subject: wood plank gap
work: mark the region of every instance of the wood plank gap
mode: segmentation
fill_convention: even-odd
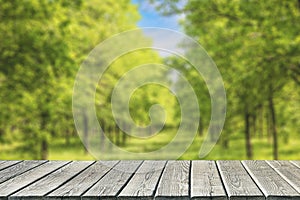
[[[300,169],[296,166],[291,163],[292,162],[286,161],[266,161],[268,165],[272,168],[292,187],[298,192],[300,192]]]
[[[82,196],[91,188],[96,184],[107,174],[119,163],[120,163],[120,160],[110,168],[104,175],[93,184],[92,183],[91,187],[87,188],[80,196],[80,199],[82,199]]]
[[[289,162],[293,163],[292,164],[299,168],[300,168],[300,165],[296,162],[298,161],[293,160]]]
[[[55,188],[47,192],[44,196],[45,197],[49,194],[63,185],[74,178],[75,177],[77,176],[90,167],[97,162],[95,161],[93,162],[89,165],[80,171],[76,174],[73,175],[73,176],[66,180],[58,186]]]
[[[247,166],[246,168],[243,162],[241,162],[241,164],[245,170],[246,172],[250,177],[254,183],[263,195],[264,195],[265,199],[267,199],[267,196],[266,195],[261,188],[262,187],[259,187],[258,183],[254,180],[252,176],[247,169]]]
[[[168,162],[158,186],[157,190],[155,194],[155,199],[190,199],[189,196],[188,192],[189,186],[189,168],[190,162],[185,160],[173,160]]]
[[[5,162],[0,164],[5,166],[1,168],[1,165],[0,167],[0,171],[4,170],[17,164],[21,162],[23,162],[23,160],[15,161],[6,161],[8,160],[4,161]]]
[[[121,192],[125,187],[134,175],[140,167],[144,162],[144,159],[138,166],[128,179],[123,185],[124,186],[121,186],[119,191],[117,192],[115,196],[118,197]]]
[[[31,170],[35,170],[34,169],[43,165],[48,162],[49,162],[49,160],[45,160],[45,162],[42,162],[42,163],[32,167],[33,168],[30,168],[23,172],[17,175],[18,176],[23,174]]]
[[[138,160],[131,160],[133,161],[125,160],[121,160],[116,166],[99,181],[84,194],[80,196],[82,197],[80,198],[89,200],[94,199],[116,199],[116,195],[118,194],[120,190],[131,176],[141,164],[144,161]]]
[[[162,171],[159,178],[157,182],[154,190],[152,196],[153,194],[154,199],[155,198],[155,194],[158,188],[159,183],[161,180],[163,174],[166,168],[166,166],[169,161],[166,161]]]
[[[214,161],[215,165],[217,169],[219,177],[220,177],[222,185],[224,189],[227,199],[229,199],[229,196],[226,189],[225,184],[221,175],[219,166],[215,160]]]
[[[224,186],[227,193],[229,199],[265,199],[265,196],[257,186],[251,177],[243,166],[241,162],[237,160],[227,161],[229,160],[219,160],[217,161],[217,165],[219,168],[221,177],[224,181]]]
[[[13,165],[13,166],[1,171],[0,174],[0,184],[1,184],[7,181],[24,173],[42,164],[42,163],[49,162],[47,161],[33,160],[35,161],[24,160],[24,161],[17,163],[19,164]],[[11,174],[7,173],[11,171],[13,171],[14,174]],[[11,170],[9,171],[7,171],[7,170]],[[3,175],[4,172],[4,177]],[[5,172],[6,170],[7,172]]]
[[[13,192],[8,195],[9,196],[10,196],[29,186],[33,184],[47,176],[56,171],[62,168],[68,164],[72,162],[73,161],[69,161],[67,162],[60,167],[52,171],[51,171],[43,176],[42,176],[34,181],[24,186]],[[9,197],[5,198],[8,199],[8,198]]]
[[[79,173],[84,169],[91,165],[94,161],[77,161],[75,162],[73,161],[68,163],[68,164],[56,171],[51,173],[43,178],[20,191],[9,196],[8,199],[40,199],[47,195],[49,191],[54,191],[52,190],[56,189]]]
[[[154,160],[156,161],[149,160],[145,160],[128,183],[126,185],[118,196],[118,199],[126,200],[131,199],[153,199],[155,190],[161,174],[163,170],[166,163],[166,161],[164,160]]]
[[[210,160],[193,160],[192,162],[191,175],[191,199],[200,200],[206,200],[210,199],[221,200],[227,200],[227,196],[224,187],[222,183],[220,173],[219,175],[218,170],[215,162]]]
[[[257,184],[263,192],[267,200],[268,199],[293,198],[297,198],[299,194],[291,185],[276,172],[273,168],[269,166],[265,160],[250,160],[246,161],[242,161],[242,163],[251,175]]]
[[[189,172],[189,178],[188,182],[189,180],[188,194],[188,195],[191,200],[191,174],[192,166],[192,162],[190,159]]]

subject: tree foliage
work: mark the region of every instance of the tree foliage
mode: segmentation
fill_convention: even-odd
[[[21,146],[30,158],[47,158],[48,150],[48,145],[50,138],[68,136],[74,132],[72,112],[72,91],[75,75],[81,63],[87,54],[97,44],[111,35],[134,27],[139,17],[135,6],[126,0],[115,2],[111,0],[101,1],[62,1],[58,0],[50,1],[46,0],[36,1],[11,1],[1,0],[0,13],[0,78],[0,86],[1,90],[0,97],[0,135],[3,140],[11,138],[14,134],[19,141],[24,141]]]
[[[113,35],[129,29],[136,28],[136,24],[140,17],[136,6],[129,0],[112,1],[83,0],[65,1],[61,0],[19,1],[0,0],[0,143],[15,142],[21,150],[23,158],[47,159],[50,144],[53,138],[66,138],[66,144],[75,132],[72,111],[72,93],[76,72],[91,50],[98,44]],[[278,154],[278,140],[282,139],[287,142],[292,134],[299,133],[300,121],[299,109],[300,59],[300,4],[298,0],[283,1],[279,0],[262,1],[258,0],[165,0],[151,1],[163,15],[179,14],[186,16],[180,21],[184,31],[198,41],[208,52],[215,62],[222,74],[227,94],[227,118],[220,142],[224,148],[230,147],[231,135],[234,132],[245,135],[246,154],[249,159],[253,157],[253,146],[251,141],[253,137],[270,137],[273,147],[273,159],[280,158]],[[188,62],[172,57],[162,57],[159,53],[149,50],[131,52],[113,62],[98,84],[95,101],[98,119],[108,137],[118,145],[125,145],[126,137],[117,125],[111,110],[111,97],[114,87],[125,74],[136,66],[151,63],[164,63],[181,72],[194,88],[198,98],[201,117],[199,124],[199,135],[202,136],[210,121],[211,100],[204,81]],[[134,91],[130,100],[129,109],[134,122],[142,127],[150,124],[149,111],[152,105],[160,103],[165,109],[167,114],[166,128],[176,129],[180,124],[180,106],[171,91],[159,85],[149,84]],[[171,80],[172,71],[151,70],[151,72],[145,71],[138,76],[149,78],[156,76],[177,88],[182,83]],[[131,39],[136,42],[146,39],[142,33],[141,36]],[[89,119],[82,114],[82,121],[88,125]],[[112,46],[110,50],[118,49],[122,43]],[[199,59],[195,52],[189,51],[194,59]],[[86,142],[91,131],[87,129]],[[132,83],[138,78],[134,76]],[[118,102],[122,103],[123,97]]]
[[[178,7],[181,1],[168,1],[156,3],[158,9],[164,14],[185,14],[185,19],[181,22],[186,33],[198,40],[208,52],[216,63],[223,77],[227,91],[228,103],[227,121],[225,127],[222,138],[227,138],[227,134],[240,125],[237,121],[244,120],[244,129],[246,140],[247,157],[252,159],[251,135],[255,129],[253,128],[259,122],[258,118],[259,112],[266,112],[266,122],[273,137],[273,153],[274,159],[278,158],[277,134],[282,132],[286,128],[287,124],[281,127],[277,120],[282,121],[282,116],[286,116],[287,112],[279,108],[285,105],[294,107],[294,109],[299,109],[298,95],[299,93],[300,65],[299,60],[300,44],[299,38],[300,26],[298,22],[300,18],[299,1],[264,1],[254,0],[248,1],[238,0],[234,1],[224,0],[205,0],[201,1],[191,0],[185,2],[184,6]],[[290,124],[291,129],[299,132],[299,119],[296,126]],[[290,119],[285,119],[287,122],[292,120],[297,114],[293,112],[289,113]],[[285,98],[289,93],[293,93],[296,98]],[[291,87],[287,94],[287,87]]]

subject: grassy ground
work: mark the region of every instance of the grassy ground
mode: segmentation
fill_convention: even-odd
[[[85,152],[84,148],[79,138],[75,137],[70,140],[68,146],[62,138],[55,138],[51,141],[49,151],[49,160],[92,160],[96,158]],[[205,159],[215,160],[226,159],[246,159],[245,144],[243,134],[231,134],[228,148],[222,147],[221,142],[217,144]],[[146,143],[145,143],[133,138],[127,139],[127,145],[123,148],[129,151],[134,152],[148,151],[156,149],[168,143],[172,137],[170,133],[164,133],[152,139]],[[294,159],[300,159],[300,140],[296,137],[290,137],[289,143],[284,143],[283,139],[279,137],[279,159],[285,160]],[[272,147],[271,140],[266,137],[261,138],[252,138],[253,148],[253,159],[272,159]],[[21,152],[17,150],[19,144],[15,143],[9,144],[1,144],[0,155],[0,159],[31,159],[30,155]],[[179,159],[199,159],[198,155],[203,138],[196,137],[193,143]]]

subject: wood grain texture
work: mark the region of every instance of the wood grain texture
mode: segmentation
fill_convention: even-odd
[[[125,187],[121,192],[118,197],[118,199],[153,199],[154,197],[154,193],[160,177],[166,163],[166,161],[144,161],[144,162]]]
[[[15,192],[21,189],[22,189],[32,183],[33,183],[41,178],[58,169],[69,162],[65,161],[51,161],[43,164],[26,172],[7,181],[1,184],[0,185],[0,199],[6,199],[6,197]]]
[[[293,198],[299,197],[299,193],[286,181],[273,169],[272,169],[270,165],[268,165],[266,161],[260,160],[258,161],[242,161],[243,164],[253,179],[260,188],[268,200],[269,199],[276,199],[284,197],[284,198],[291,197],[289,198],[295,197]]]
[[[264,199],[264,197],[260,190],[251,178],[243,166],[240,161],[217,161],[217,165],[228,196],[231,199],[249,199],[247,198],[256,199]]]
[[[93,164],[93,161],[74,161],[64,166],[58,170],[39,180],[25,188],[16,193],[12,194],[14,195],[9,196],[9,199],[40,199],[60,186],[64,184],[75,176],[77,175],[92,164]]]
[[[267,163],[293,187],[298,192],[300,192],[300,168],[288,161],[267,161]]]
[[[105,199],[199,199],[205,200],[210,199],[216,200],[233,199],[300,199],[300,161],[199,161],[152,161],[147,161],[33,161],[0,161],[0,181],[0,200],[23,199],[37,199],[50,200],[66,199],[70,200]]]
[[[21,161],[0,161],[0,171],[14,165],[20,162],[23,162]]]
[[[155,196],[156,199],[164,199],[171,198],[176,199],[174,198],[183,199],[189,199],[189,177],[190,165],[190,161],[168,161],[163,173],[157,189]]]
[[[191,197],[194,199],[214,199],[223,200],[227,199],[227,197],[220,177],[215,163],[214,161],[207,161],[201,160],[203,161],[192,161],[191,172]]]
[[[300,168],[300,161],[292,160],[294,161],[290,161],[291,163]]]
[[[74,178],[54,191],[47,195],[48,196],[43,199],[62,199],[60,198],[67,199],[81,199],[81,195],[85,192],[90,188],[98,181],[115,165],[120,161],[108,161],[104,162],[98,161]]]
[[[115,199],[121,190],[133,175],[137,168],[141,165],[142,161],[127,161],[123,160],[125,161],[121,161],[111,170],[99,181],[91,188],[84,194],[82,195],[82,199],[111,199],[111,198]]]
[[[2,183],[23,173],[46,162],[48,161],[41,161],[35,160],[37,161],[33,161],[25,160],[27,161],[20,162],[12,166],[0,171],[0,183]]]

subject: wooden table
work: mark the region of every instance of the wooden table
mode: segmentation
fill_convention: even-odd
[[[300,161],[96,161],[0,161],[0,199],[103,199],[141,199],[165,199],[169,198],[186,199],[283,199],[291,198],[300,199]]]

